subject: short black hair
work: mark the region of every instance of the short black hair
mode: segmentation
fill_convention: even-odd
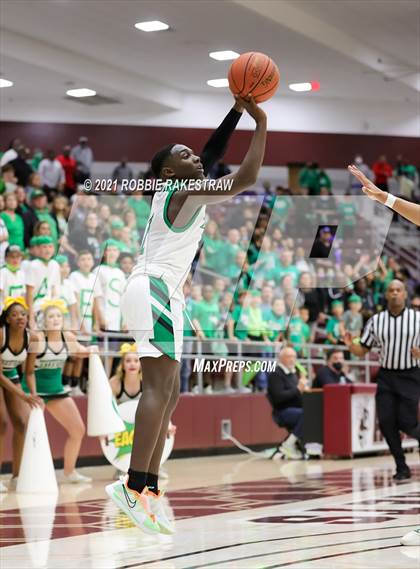
[[[156,178],[159,178],[163,167],[165,162],[170,155],[172,150],[176,143],[172,143],[164,147],[157,152],[153,157],[151,163],[151,168],[153,173]]]
[[[329,350],[326,353],[326,360],[329,361],[332,356],[336,353],[343,353],[343,351],[342,349],[334,348]]]

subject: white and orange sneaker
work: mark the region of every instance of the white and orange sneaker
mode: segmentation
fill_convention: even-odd
[[[164,497],[164,492],[160,491],[156,494],[150,491],[148,491],[149,502],[151,511],[154,515],[158,524],[160,529],[160,533],[168,535],[172,535],[175,531],[173,524],[169,519],[165,510]]]
[[[149,493],[147,487],[140,493],[130,489],[127,486],[128,476],[121,478],[117,481],[105,487],[106,492],[113,501],[131,520],[134,524],[147,534],[156,534],[161,532],[160,526],[157,522],[156,517],[151,510],[149,498]]]

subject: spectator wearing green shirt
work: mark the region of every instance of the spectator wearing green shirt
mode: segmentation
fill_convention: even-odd
[[[148,196],[146,197],[141,193],[134,193],[127,199],[127,203],[128,207],[134,211],[136,217],[137,223],[137,228],[140,230],[144,230],[147,224],[151,209],[150,204],[150,199]]]
[[[214,291],[212,285],[205,285],[202,290],[203,298],[202,300],[195,303],[192,312],[192,321],[198,337],[202,339],[206,338],[213,339],[217,337],[217,329],[220,318],[220,311],[219,306],[214,297]],[[211,372],[204,372],[204,377],[205,393],[212,393],[213,389],[213,380]],[[212,353],[211,347],[208,344],[204,346],[203,353]]]
[[[287,332],[287,338],[294,348],[300,357],[305,356],[306,352],[305,344],[311,341],[311,330],[308,324],[309,316],[309,310],[305,307],[300,308],[295,307],[292,314],[292,317],[289,322]]]
[[[216,331],[220,316],[220,310],[214,294],[214,288],[210,285],[205,285],[202,292],[203,296],[202,300],[195,303],[192,313],[193,319],[193,324],[197,331],[201,332],[203,337],[208,338],[216,338]]]
[[[356,294],[352,294],[348,300],[349,309],[344,312],[342,323],[341,332],[341,337],[344,337],[345,332],[350,332],[353,337],[359,337],[363,326],[363,318],[361,313],[362,305],[362,300],[360,296]]]
[[[253,290],[251,294],[249,309],[249,316],[248,329],[247,331],[249,339],[255,341],[267,341],[268,337],[268,332],[266,324],[263,317],[263,313],[261,307],[261,292]]]
[[[278,268],[277,254],[273,249],[271,238],[266,235],[263,239],[261,245],[256,261],[253,266],[253,273],[255,281],[257,287],[261,287],[264,280],[268,278],[266,277],[275,273]]]
[[[124,235],[125,224],[121,218],[118,217],[113,219],[110,226],[111,232],[111,239],[116,242],[118,248],[119,248],[120,252],[124,252],[133,253],[132,245],[128,243],[124,240],[124,237],[127,238],[127,234]]]
[[[248,335],[249,313],[249,308],[250,294],[245,290],[243,290],[238,293],[238,299],[237,303],[234,307],[227,324],[227,335],[230,340],[246,340]]]
[[[292,201],[290,197],[286,195],[278,195],[273,197],[269,206],[272,210],[273,219],[272,223],[283,231],[285,229],[289,212],[292,207]]]
[[[261,289],[261,307],[263,312],[263,316],[267,311],[268,313],[271,311],[273,299],[274,297],[274,291],[273,287],[269,284],[264,284]]]
[[[214,297],[217,302],[220,302],[227,288],[227,280],[221,277],[216,277],[212,280],[212,284],[214,291]]]
[[[332,315],[329,319],[326,326],[327,339],[327,343],[334,344],[338,344],[343,343],[343,338],[341,333],[342,325],[343,318],[344,308],[342,301],[338,300],[334,300],[331,304],[331,309]]]
[[[4,211],[0,213],[0,215],[5,225],[9,235],[8,239],[9,245],[17,245],[23,252],[24,248],[24,222],[21,216],[16,211],[18,204],[18,200],[14,193],[7,193],[4,198]]]
[[[52,216],[48,207],[46,194],[42,190],[36,189],[30,194],[31,205],[36,216],[39,221],[45,221],[49,224],[51,231],[51,236],[54,242],[56,250],[57,251],[59,235],[58,232],[58,228],[56,220]]]
[[[224,244],[220,236],[218,226],[215,221],[209,220],[204,231],[203,238],[202,237],[203,247],[201,253],[201,267],[217,273],[226,263],[224,255]]]
[[[324,170],[321,170],[316,162],[309,163],[303,168],[302,168],[299,174],[299,184],[301,188],[306,188],[309,195],[320,195],[320,187],[326,187],[331,190],[331,181],[329,177]]]
[[[287,275],[292,275],[293,284],[296,288],[299,278],[299,271],[297,267],[293,264],[293,251],[284,248],[280,254],[280,262],[277,267],[272,270],[269,274],[269,278],[273,278],[277,284]]]
[[[268,339],[273,342],[278,342],[282,340],[286,329],[287,320],[286,317],[286,307],[283,299],[279,298],[273,298],[270,310],[264,311],[263,316],[268,332]]]
[[[236,256],[238,252],[243,251],[243,248],[240,242],[241,237],[240,233],[238,229],[229,229],[227,236],[227,242],[224,244],[223,251],[224,264],[220,269],[221,274],[225,276],[229,276],[229,270],[231,266],[235,263]]]
[[[346,201],[340,201],[338,205],[338,210],[341,220],[343,227],[343,234],[344,238],[350,238],[354,236],[354,230],[356,223],[357,208],[355,202],[348,198],[344,198]]]

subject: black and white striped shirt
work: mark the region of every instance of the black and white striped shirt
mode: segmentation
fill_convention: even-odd
[[[368,321],[362,334],[360,344],[366,348],[378,347],[380,351],[380,362],[382,367],[386,369],[397,370],[404,370],[418,366],[419,361],[414,358],[411,353],[411,348],[420,346],[420,312],[409,308],[405,308],[398,316],[394,316],[387,310],[373,315]]]

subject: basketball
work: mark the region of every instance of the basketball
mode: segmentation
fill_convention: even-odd
[[[239,95],[242,97],[252,95],[257,103],[263,102],[271,98],[277,90],[279,84],[280,76],[278,68],[272,59],[266,55],[258,52],[248,52],[243,54],[232,63],[228,74],[229,88],[234,95]]]

